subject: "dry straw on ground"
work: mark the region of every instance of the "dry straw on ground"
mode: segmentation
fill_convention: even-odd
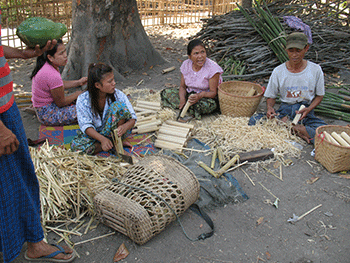
[[[72,221],[75,217],[79,218],[81,214],[86,213],[94,215],[93,202],[93,196],[111,183],[111,179],[122,176],[126,169],[120,166],[120,159],[112,157],[103,157],[84,155],[68,150],[63,147],[55,146],[49,146],[47,141],[44,145],[39,148],[30,148],[32,158],[40,186],[40,190],[42,222],[44,226],[50,223],[55,223],[65,221]]]
[[[274,150],[275,157],[282,157],[286,156],[291,157],[299,157],[301,152],[299,149],[292,145],[293,141],[303,145],[304,143],[300,138],[292,134],[290,130],[291,124],[289,123],[283,123],[277,119],[269,120],[265,119],[253,126],[249,126],[248,123],[249,118],[243,117],[236,118],[227,116],[220,115],[218,116],[212,116],[201,121],[196,121],[196,127],[193,132],[194,136],[204,143],[208,144],[213,149],[219,146],[222,148],[226,157],[230,156],[231,157],[235,154],[241,152],[246,152],[269,148]]]

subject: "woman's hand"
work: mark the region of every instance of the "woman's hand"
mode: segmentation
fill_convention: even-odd
[[[83,86],[84,85],[87,83],[87,77],[82,77],[82,78],[78,80],[79,84],[79,86]]]
[[[198,94],[191,94],[188,98],[188,100],[192,106],[193,105],[196,104],[201,98],[200,93],[196,93]]]
[[[118,125],[117,131],[117,135],[120,137],[126,133],[128,129],[127,125],[123,124],[119,126]]]
[[[108,151],[112,149],[114,145],[113,145],[112,141],[105,137],[100,141],[102,149],[102,150],[107,152]]]
[[[4,155],[8,155],[13,153],[17,150],[19,146],[19,142],[15,134],[10,130],[1,122],[0,125],[0,156]]]

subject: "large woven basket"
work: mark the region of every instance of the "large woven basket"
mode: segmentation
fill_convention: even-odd
[[[94,201],[96,209],[103,223],[127,236],[136,243],[142,245],[161,231],[171,222],[176,219],[176,216],[166,203],[175,211],[177,215],[181,215],[186,209],[198,199],[200,187],[199,183],[193,172],[179,162],[172,158],[164,155],[153,155],[142,159],[137,163],[131,166],[123,176],[119,183],[114,183],[95,196]],[[165,202],[159,198],[148,192],[152,192],[162,198]],[[129,185],[139,189],[133,189],[125,185]],[[140,189],[145,189],[148,193]]]
[[[235,117],[251,117],[256,110],[260,102],[263,95],[263,88],[258,84],[250,82],[242,81],[228,81],[220,84],[218,88],[218,94],[220,109],[222,114]],[[251,89],[251,88],[255,88],[255,96],[246,96]]]
[[[339,134],[342,132],[346,132],[350,137],[350,128],[345,126],[327,125],[325,126],[321,126],[316,129],[315,142],[315,159],[323,165],[329,172],[333,173],[341,171],[345,171],[350,170],[350,147],[340,146],[334,144],[324,139],[322,132],[327,131],[330,135],[333,131]]]

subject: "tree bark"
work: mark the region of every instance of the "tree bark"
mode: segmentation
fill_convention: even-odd
[[[242,7],[245,8],[251,8],[252,6],[252,0],[242,0]]]
[[[72,33],[71,38],[67,46],[68,57],[68,61],[62,73],[63,78],[69,80],[74,79],[78,79],[83,76],[87,76],[88,67],[90,63],[103,62],[113,67],[116,80],[124,79],[124,76],[134,70],[138,70],[142,68],[164,63],[164,60],[151,44],[147,35],[142,25],[137,8],[136,0],[73,0],[72,5],[73,9],[72,26]]]

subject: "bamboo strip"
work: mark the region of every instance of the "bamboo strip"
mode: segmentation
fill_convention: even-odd
[[[194,125],[186,123],[183,123],[171,120],[167,120],[164,122],[170,125],[176,126],[183,127],[191,129],[195,128],[194,127]]]
[[[242,169],[241,168],[242,171],[253,185],[254,187],[255,185],[255,184],[246,172]]]

